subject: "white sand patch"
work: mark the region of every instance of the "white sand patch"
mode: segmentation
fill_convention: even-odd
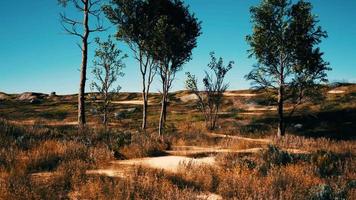
[[[68,125],[68,126],[72,125],[76,125],[79,123],[76,121],[55,121],[37,120],[25,120],[19,121],[12,120],[8,121],[12,124],[19,125],[29,125],[27,126],[36,125],[53,126],[63,126]],[[93,125],[94,125],[93,121],[86,124]]]
[[[200,164],[206,164],[211,165],[215,164],[215,158],[213,157],[197,158],[190,158],[182,156],[163,156],[161,157],[153,157],[137,159],[126,160],[118,161],[114,161],[113,164],[118,165],[134,165],[139,166],[139,165],[143,166],[158,169],[162,169],[171,172],[177,172],[179,167],[182,163],[190,163],[199,165]]]
[[[264,115],[264,113],[260,112],[240,112],[237,114],[242,115],[246,115],[257,116]]]
[[[248,106],[248,107],[244,109],[247,111],[277,111],[277,107],[275,106]]]
[[[221,195],[216,194],[212,193],[202,193],[204,194],[199,194],[197,197],[197,199],[212,200],[221,200],[223,199]]]
[[[257,96],[257,94],[249,93],[236,93],[230,92],[226,92],[225,91],[224,96],[233,97],[253,97]]]
[[[186,102],[198,100],[198,97],[194,94],[188,94],[190,95],[186,95],[179,97],[182,102]]]
[[[346,92],[343,90],[335,90],[337,89],[328,91],[328,94],[342,94]]]
[[[126,101],[112,101],[113,104],[117,104],[130,105],[143,105],[143,101],[141,100],[130,100]]]

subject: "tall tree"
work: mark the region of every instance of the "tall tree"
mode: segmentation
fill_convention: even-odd
[[[82,52],[82,61],[80,71],[80,81],[78,97],[78,124],[80,128],[83,128],[86,122],[85,113],[85,96],[86,74],[87,69],[88,49],[88,42],[90,34],[94,32],[100,32],[105,30],[102,22],[100,19],[101,11],[100,4],[101,0],[58,0],[58,3],[64,7],[66,7],[70,4],[79,12],[83,12],[83,19],[82,21],[72,18],[67,17],[64,13],[60,14],[61,20],[61,24],[63,28],[68,34],[76,36],[81,39],[81,46],[78,44]],[[93,17],[97,22],[94,27],[90,27],[90,23],[92,20]]]
[[[117,26],[117,38],[127,43],[131,50],[133,51],[135,58],[138,62],[142,80],[142,94],[143,104],[142,125],[142,129],[145,130],[147,126],[147,116],[148,102],[150,87],[156,73],[157,65],[152,55],[152,46],[151,46],[153,38],[153,28],[155,24],[156,13],[153,12],[152,1],[136,0],[112,0],[111,5],[107,5],[102,8],[110,21]]]
[[[192,51],[197,45],[197,39],[201,32],[201,27],[200,23],[193,13],[191,14],[188,7],[180,0],[150,0],[154,8],[155,15],[160,17],[155,21],[154,30],[154,37],[153,46],[157,48],[154,49],[154,59],[158,61],[158,71],[162,84],[162,92],[161,109],[159,125],[159,135],[163,134],[167,115],[168,94],[174,80],[177,72],[181,70],[184,64],[190,60],[192,56]]]
[[[326,71],[329,70],[328,63],[323,60],[323,54],[317,46],[323,38],[327,38],[327,34],[318,24],[318,20],[316,16],[312,14],[312,3],[301,0],[294,4],[289,0],[263,0],[258,6],[252,7],[250,11],[252,15],[253,29],[252,35],[247,36],[247,41],[251,47],[250,52],[250,57],[255,57],[258,62],[250,73],[246,77],[259,87],[271,89],[277,94],[277,98],[279,121],[277,136],[279,137],[285,135],[285,127],[284,104],[289,99],[293,104],[292,114],[296,108],[307,95],[312,93],[311,90],[315,89],[318,84],[327,81],[326,76]]]
[[[214,52],[210,54],[211,58],[211,62],[208,64],[208,68],[213,72],[211,73],[205,71],[205,76],[203,80],[204,90],[200,91],[198,88],[198,81],[196,77],[190,73],[187,73],[186,88],[198,97],[198,109],[203,113],[205,118],[206,128],[213,131],[216,127],[218,119],[218,113],[220,110],[223,98],[223,95],[230,84],[224,83],[224,79],[227,73],[231,70],[234,63],[235,62],[231,61],[225,66],[222,58],[216,59]]]
[[[94,39],[98,47],[95,52],[95,58],[93,61],[94,66],[92,72],[94,76],[95,80],[91,83],[91,87],[93,91],[97,91],[101,98],[98,99],[96,95],[94,95],[94,105],[96,105],[96,109],[101,116],[102,122],[106,129],[108,122],[110,113],[114,109],[111,102],[114,96],[120,91],[121,87],[118,85],[116,86],[114,85],[118,79],[124,75],[122,70],[125,66],[122,59],[126,58],[126,55],[121,56],[122,51],[118,49],[109,36],[107,41],[102,41],[98,38]]]

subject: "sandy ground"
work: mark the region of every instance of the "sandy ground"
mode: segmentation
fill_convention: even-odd
[[[143,166],[158,169],[162,169],[166,171],[176,173],[178,170],[180,165],[184,163],[190,163],[199,165],[202,164],[206,164],[211,165],[215,164],[215,159],[214,157],[194,158],[190,158],[183,156],[163,156],[161,157],[152,157],[136,159],[117,161],[113,161],[112,164],[117,165],[130,165]]]
[[[29,120],[16,121],[14,120],[9,120],[8,122],[12,124],[19,125],[37,125],[35,124],[50,126],[59,126],[72,125],[76,125],[79,123],[76,121],[47,121]]]
[[[248,149],[236,150],[228,149],[220,147],[207,147],[189,146],[173,146],[172,149],[174,150],[167,151],[165,151],[171,155],[180,156],[193,156],[199,154],[206,154],[225,153],[255,153],[262,149],[263,148],[252,148]],[[213,163],[206,163],[209,164],[215,164]]]
[[[224,96],[233,97],[253,97],[257,96],[257,94],[247,93],[236,93],[230,92],[226,92],[225,91]]]
[[[182,102],[186,102],[198,100],[198,97],[194,94],[190,94],[186,95],[179,97]]]
[[[332,90],[328,91],[328,94],[342,94],[346,92],[344,90],[340,90],[334,89],[336,90]]]
[[[243,137],[230,135],[226,135],[213,133],[208,133],[208,135],[215,137],[229,138],[248,141],[254,142],[267,143],[272,143],[272,140],[268,139],[256,139]]]
[[[241,115],[245,115],[256,116],[260,116],[266,114],[262,112],[240,112],[237,114]]]
[[[113,104],[117,104],[128,105],[143,105],[143,101],[141,100],[130,100],[126,101],[112,101]],[[148,103],[151,104],[150,100]]]

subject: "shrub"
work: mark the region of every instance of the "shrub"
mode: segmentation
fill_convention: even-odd
[[[312,155],[312,159],[311,160],[313,164],[314,164],[316,168],[316,172],[319,176],[324,177],[339,175],[342,173],[343,169],[343,163],[345,162],[346,158],[350,156],[351,155],[346,154],[342,155],[343,154],[336,154],[332,152],[328,151],[320,151],[321,150],[318,151]]]
[[[266,174],[269,168],[276,166],[286,165],[292,162],[293,160],[292,156],[287,152],[281,150],[275,146],[271,145],[269,145],[267,149],[261,151],[259,155],[260,156],[260,160],[261,162],[259,167],[260,171],[262,174]]]
[[[115,157],[120,158],[128,159],[133,158],[146,157],[151,156],[155,156],[166,155],[165,150],[168,150],[170,147],[170,143],[166,140],[144,133],[136,133],[131,135],[131,142],[130,144],[126,144],[121,147],[118,145],[118,149],[114,150],[115,154]]]

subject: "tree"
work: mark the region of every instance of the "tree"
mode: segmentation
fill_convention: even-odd
[[[158,18],[154,14],[152,5],[152,1],[134,0],[113,0],[110,5],[103,6],[103,9],[107,17],[112,23],[116,25],[118,30],[116,35],[118,39],[123,41],[128,44],[128,45],[133,52],[136,60],[138,61],[142,80],[143,115],[142,124],[142,129],[145,130],[147,126],[147,114],[148,102],[150,87],[156,73],[157,65],[151,53],[153,47],[151,46],[153,38],[153,27],[156,22],[154,18]]]
[[[159,135],[162,135],[164,130],[167,114],[168,94],[174,80],[177,72],[181,70],[184,64],[190,60],[192,56],[192,51],[197,45],[197,38],[201,33],[201,26],[196,17],[189,12],[189,8],[185,6],[181,0],[149,0],[152,4],[153,12],[155,12],[154,16],[158,16],[153,27],[154,32],[152,47],[155,47],[153,52],[154,58],[158,64],[158,71],[162,84],[162,92],[161,109],[159,125]]]
[[[327,81],[327,76],[326,71],[330,70],[327,63],[322,58],[323,54],[317,46],[323,38],[327,38],[327,34],[318,24],[318,20],[316,16],[312,14],[312,7],[311,3],[301,0],[294,4],[287,0],[263,0],[260,5],[251,8],[253,27],[253,31],[252,35],[247,36],[247,41],[251,47],[250,52],[250,57],[255,57],[258,63],[246,77],[247,79],[252,80],[255,85],[259,87],[271,90],[277,93],[277,98],[279,121],[277,136],[279,137],[285,134],[285,127],[284,104],[289,99],[293,105],[292,114],[297,106],[305,99],[318,84]]]
[[[198,108],[204,115],[206,126],[209,130],[214,130],[216,127],[218,119],[218,113],[220,110],[224,93],[229,85],[224,83],[224,79],[228,71],[230,71],[234,63],[233,61],[230,61],[228,65],[224,67],[224,63],[222,58],[217,59],[212,51],[211,55],[211,61],[208,65],[209,69],[212,70],[212,74],[205,71],[205,78],[203,79],[204,89],[202,92],[199,91],[198,86],[198,80],[195,76],[188,72],[187,75],[186,88],[197,96],[198,100]]]
[[[61,20],[61,24],[63,28],[68,34],[76,36],[80,38],[82,43],[81,46],[78,44],[82,52],[82,61],[81,66],[80,81],[78,99],[78,123],[80,128],[83,128],[86,122],[85,113],[85,96],[86,74],[87,69],[88,47],[88,42],[90,34],[94,32],[100,32],[105,30],[102,21],[100,20],[101,10],[99,5],[101,0],[58,0],[58,3],[64,7],[67,7],[70,2],[76,10],[83,13],[83,21],[67,17],[64,13],[60,14]],[[96,19],[97,23],[92,29],[90,26],[91,18]],[[78,30],[78,27],[81,27],[81,31]]]
[[[98,102],[98,100],[94,94],[94,102],[96,106],[96,109],[101,116],[103,125],[107,127],[109,115],[113,109],[111,102],[115,94],[117,94],[121,88],[120,86],[114,86],[114,85],[118,78],[124,76],[122,70],[125,66],[122,59],[126,58],[126,55],[122,56],[121,57],[122,51],[118,49],[111,39],[110,36],[107,41],[101,42],[99,38],[96,38],[95,41],[99,48],[95,52],[95,58],[93,61],[94,66],[92,72],[94,76],[95,80],[91,83],[91,87],[94,92],[94,90],[98,91],[101,98]]]

